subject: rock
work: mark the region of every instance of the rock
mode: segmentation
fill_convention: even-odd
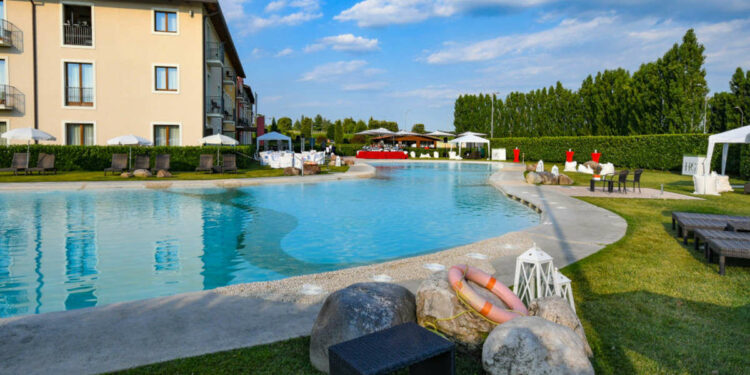
[[[592,161],[587,161],[587,162],[583,164],[585,166],[593,170],[595,174],[599,174],[600,173],[602,168],[600,164],[596,162]]]
[[[333,159],[329,161],[328,166],[333,167],[337,164],[336,163],[335,159]]]
[[[417,322],[421,325],[426,327],[435,328],[449,339],[457,344],[459,350],[478,354],[486,337],[496,325],[471,312],[459,301],[448,280],[447,271],[440,271],[434,273],[422,282],[418,289],[416,297],[417,305]],[[470,285],[481,295],[492,303],[501,306],[505,306],[498,298],[485,289],[470,281]]]
[[[550,296],[543,298],[534,300],[529,304],[528,308],[530,316],[537,316],[569,328],[575,332],[583,342],[585,350],[588,356],[592,357],[593,353],[589,345],[582,325],[576,314],[565,299],[557,296]]]
[[[145,177],[152,177],[152,176],[151,172],[145,169],[138,169],[133,172],[133,176],[138,177],[144,178]]]
[[[350,166],[354,165],[355,164],[355,160],[351,159],[347,159],[344,161],[345,165]]]
[[[530,184],[539,184],[543,182],[542,178],[538,173],[534,172],[528,172],[526,176],[526,182]]]
[[[558,177],[558,184],[561,185],[573,185],[574,183],[573,179],[568,176],[564,174],[560,174]]]
[[[316,164],[305,164],[303,165],[304,175],[315,175],[320,173],[320,166]]]
[[[533,172],[535,172],[536,168],[536,165],[532,164],[526,164],[526,171]]]
[[[169,171],[165,170],[159,170],[157,173],[156,177],[159,178],[167,178],[172,177],[172,175]]]
[[[531,316],[529,317],[519,317],[498,326],[491,332],[484,344],[482,354],[482,362],[484,370],[489,374],[495,375],[522,374],[594,374],[593,368],[586,354],[583,342],[575,332],[569,328],[549,321],[539,317]]]
[[[548,172],[539,172],[538,174],[542,180],[542,184],[547,185],[553,185],[557,184],[557,179],[552,173]]]
[[[299,175],[300,173],[300,169],[292,167],[287,167],[285,168],[284,169],[284,175],[286,176],[290,176]]]
[[[416,321],[414,295],[404,287],[394,284],[370,282],[354,284],[333,293],[327,297],[319,313],[312,329],[310,341],[310,360],[314,367],[323,372],[328,373],[329,368],[328,353],[329,346],[401,324]]]
[[[129,178],[133,177],[133,174],[129,172],[125,172],[121,173],[120,177],[125,178]]]

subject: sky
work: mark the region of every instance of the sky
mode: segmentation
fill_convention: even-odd
[[[513,91],[527,91],[553,85],[558,81],[568,88],[577,89],[586,76],[607,69],[624,68],[633,73],[643,63],[658,59],[691,28],[695,29],[699,42],[705,45],[707,80],[711,92],[727,91],[730,78],[736,68],[750,69],[750,0],[707,1],[703,0],[583,0],[363,0],[359,1],[305,0],[220,0],[249,83],[259,96],[258,111],[268,118],[314,116],[319,113],[330,120],[347,117],[398,121],[400,128],[411,128],[412,124],[423,123],[428,130],[452,130],[454,100],[461,94],[495,93],[502,97]]]

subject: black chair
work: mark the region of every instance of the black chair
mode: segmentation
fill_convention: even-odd
[[[629,180],[628,182],[632,182],[633,184],[633,191],[635,191],[635,187],[637,183],[638,185],[639,194],[641,191],[641,187],[640,182],[641,174],[643,173],[643,169],[638,169],[634,171],[634,173],[633,180]]]
[[[620,172],[619,171],[618,182],[618,192],[622,191],[627,192],[627,181],[628,183],[627,177],[629,173],[629,169],[628,171],[627,169]],[[622,185],[622,189],[621,191],[621,187]]]

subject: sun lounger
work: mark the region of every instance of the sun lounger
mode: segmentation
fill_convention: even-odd
[[[116,172],[122,173],[123,171],[127,170],[128,164],[128,154],[113,154],[112,157],[111,167],[104,169],[105,177],[107,174],[107,172],[111,172],[113,174]]]
[[[149,170],[150,168],[150,156],[148,155],[137,155],[132,170],[137,170],[142,169]]]
[[[713,218],[691,217],[677,217],[677,230],[678,236],[683,236],[683,242],[687,244],[690,232],[693,232],[697,229],[724,230],[729,222],[738,222],[743,223],[750,222],[750,217],[737,217],[723,216],[725,217]]]
[[[672,229],[676,229],[676,224],[679,220],[684,219],[689,219],[693,218],[696,219],[717,220],[721,220],[744,221],[750,221],[750,217],[738,216],[715,214],[695,213],[689,212],[680,212],[676,211],[672,213]]]
[[[223,173],[230,172],[237,173],[236,155],[234,154],[223,154],[222,157],[222,164],[220,169],[222,174]]]
[[[725,259],[726,257],[750,259],[750,241],[725,240],[723,239],[708,239],[706,243],[707,251],[707,256],[709,261],[714,253],[719,255],[719,275],[725,275]]]
[[[705,243],[708,239],[723,239],[727,240],[750,241],[750,233],[742,232],[737,232],[725,230],[697,229],[694,232],[695,250],[698,252],[701,240]],[[706,258],[708,255],[706,252]]]
[[[213,169],[214,165],[214,161],[213,156],[212,154],[201,154],[200,156],[199,165],[196,169],[195,171],[198,172],[207,172],[211,173],[215,170]]]
[[[29,172],[31,173],[35,172],[39,172],[39,174],[46,174],[46,172],[52,172],[56,175],[55,159],[55,155],[53,154],[39,153],[38,158],[37,167],[29,168]]]
[[[161,170],[169,171],[170,169],[170,162],[171,158],[170,154],[160,154],[156,156],[154,168],[150,169],[152,173],[156,173]]]
[[[10,168],[4,168],[0,169],[0,172],[13,172],[16,176],[19,171],[23,171],[27,174],[28,160],[28,153],[14,153],[11,164]]]

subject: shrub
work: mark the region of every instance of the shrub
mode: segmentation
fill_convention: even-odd
[[[56,168],[61,171],[100,171],[111,165],[112,154],[119,153],[128,153],[130,146],[74,146],[52,145],[30,145],[30,165],[35,166],[38,154],[42,152],[56,155]],[[157,154],[171,154],[171,169],[175,171],[192,171],[197,167],[200,154],[216,154],[217,146],[165,146],[147,147],[133,146],[131,155],[150,154],[153,163]],[[221,147],[221,153],[238,153],[237,163],[240,169],[249,168],[253,162],[251,158],[255,149],[252,145],[230,147],[225,146]],[[12,145],[7,147],[0,147],[0,166],[5,167],[10,165],[14,152],[26,152],[27,145]]]
[[[365,136],[360,134],[357,134],[353,136],[352,137],[350,141],[352,144],[366,144],[367,142],[367,140]]]

